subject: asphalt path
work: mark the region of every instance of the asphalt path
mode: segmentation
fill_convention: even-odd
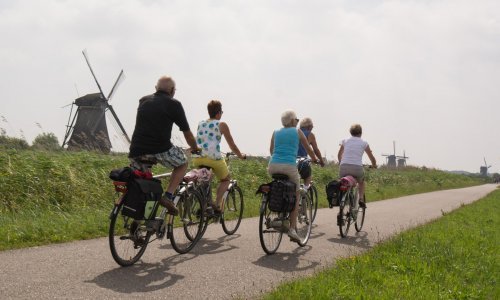
[[[117,299],[142,297],[152,299],[240,299],[255,298],[283,282],[311,274],[333,264],[337,258],[355,255],[404,230],[431,221],[454,209],[477,200],[496,189],[498,185],[488,184],[468,188],[440,191],[368,203],[364,229],[357,234],[352,227],[347,238],[341,238],[336,223],[338,208],[318,210],[311,238],[305,247],[299,247],[285,236],[276,254],[266,255],[260,245],[258,233],[258,218],[244,219],[238,231],[233,236],[226,236],[219,225],[211,224],[204,237],[189,254],[179,255],[171,247],[167,239],[152,242],[141,260],[135,266],[124,268],[118,266],[111,257],[107,238],[90,240],[0,252],[0,299]]]

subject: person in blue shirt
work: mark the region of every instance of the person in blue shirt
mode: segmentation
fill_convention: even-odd
[[[316,155],[311,148],[303,132],[297,128],[299,121],[294,111],[288,110],[282,113],[281,120],[283,127],[273,132],[270,143],[270,150],[271,158],[268,167],[268,172],[270,175],[277,174],[283,174],[288,176],[290,181],[296,184],[296,201],[295,206],[290,215],[290,228],[288,234],[292,241],[299,241],[300,238],[297,234],[296,229],[298,210],[300,195],[299,191],[300,185],[300,179],[296,163],[296,159],[299,143],[300,142],[313,161],[317,161]]]
[[[316,156],[319,160],[319,164],[320,164],[322,168],[325,164],[322,156],[317,144],[316,137],[312,130],[314,126],[311,118],[307,117],[300,120],[300,129],[304,134],[306,138],[308,143],[311,147]],[[309,162],[299,161],[298,166],[299,173],[302,179],[304,179],[304,184],[307,188],[312,181],[312,170]],[[308,155],[306,149],[299,142],[299,146],[297,154],[297,158],[307,158]]]

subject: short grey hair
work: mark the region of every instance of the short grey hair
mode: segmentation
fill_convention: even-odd
[[[175,82],[171,77],[167,76],[163,76],[159,78],[156,85],[156,90],[159,91],[163,91],[169,93],[171,92],[174,87],[175,89]]]
[[[281,118],[282,125],[285,127],[288,127],[293,126],[293,121],[297,118],[295,112],[292,110],[287,110],[282,113]]]
[[[312,127],[313,125],[312,119],[308,117],[303,118],[300,122],[300,126],[301,128],[305,128]]]

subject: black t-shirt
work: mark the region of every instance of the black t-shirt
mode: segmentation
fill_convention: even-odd
[[[137,112],[136,123],[130,147],[129,157],[135,157],[147,154],[155,154],[167,151],[172,147],[171,138],[171,133],[174,122],[178,126],[181,131],[186,131],[190,130],[182,104],[177,100],[171,97],[166,93],[162,91],[157,91],[156,93],[144,97],[140,99]]]

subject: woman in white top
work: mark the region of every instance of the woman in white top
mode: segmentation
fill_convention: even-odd
[[[364,195],[365,186],[364,181],[364,172],[362,160],[363,154],[366,153],[371,161],[373,169],[377,167],[376,160],[367,142],[361,139],[362,132],[362,128],[360,124],[355,124],[350,127],[351,138],[342,141],[338,154],[338,158],[340,165],[339,177],[350,175],[357,179],[359,184],[360,206],[365,208],[364,198],[360,195]]]
[[[220,143],[224,135],[227,143],[232,151],[241,159],[245,159],[246,155],[242,154],[234,142],[227,123],[220,121],[223,113],[221,101],[213,100],[208,103],[207,108],[209,115],[209,119],[201,121],[198,126],[196,141],[198,146],[201,150],[201,157],[193,158],[193,163],[194,167],[206,166],[211,167],[216,176],[220,182],[217,189],[216,202],[213,207],[215,212],[220,213],[223,194],[227,189],[230,183],[230,175],[226,163],[221,154],[220,149]]]

